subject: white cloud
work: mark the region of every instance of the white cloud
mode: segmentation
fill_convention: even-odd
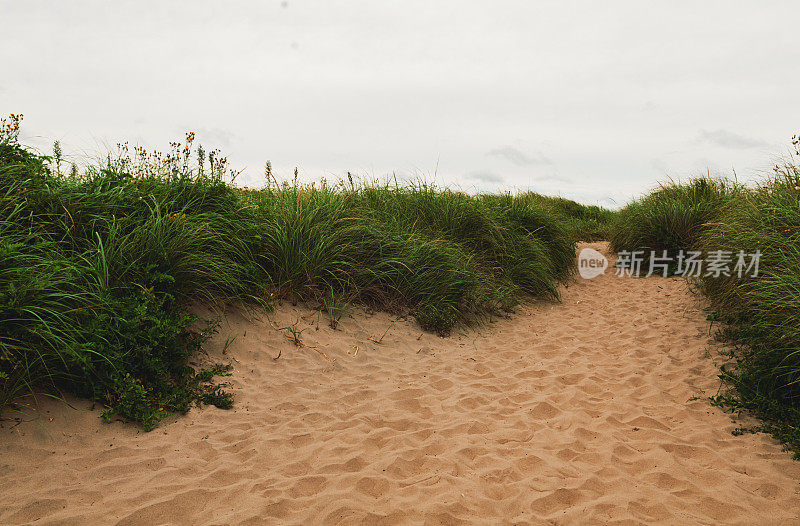
[[[227,148],[233,145],[237,139],[237,137],[235,133],[223,129],[215,128],[208,128],[200,126],[194,129],[196,133],[196,143],[201,144],[205,144],[206,146]],[[187,127],[187,129],[192,129],[191,127]]]
[[[768,146],[767,142],[742,135],[722,129],[711,131],[702,130],[700,133],[700,140],[720,147],[732,149],[747,149]]]
[[[514,147],[506,146],[505,147],[497,148],[488,151],[486,155],[499,158],[518,166],[552,165],[552,161],[540,153],[533,155],[529,155]]]
[[[481,182],[482,183],[487,183],[500,184],[505,182],[503,177],[493,172],[486,170],[479,170],[471,172],[465,175],[469,179]]]

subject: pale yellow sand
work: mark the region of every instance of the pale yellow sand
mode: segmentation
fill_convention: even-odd
[[[771,439],[762,435],[731,436],[731,416],[692,396],[714,393],[718,386],[714,364],[719,348],[709,339],[708,325],[696,299],[680,279],[621,279],[608,275],[588,282],[580,280],[563,291],[563,304],[543,304],[522,308],[513,317],[446,339],[423,333],[412,320],[397,321],[379,345],[367,338],[379,338],[392,320],[388,315],[353,312],[335,332],[313,311],[285,306],[272,317],[280,328],[299,318],[303,341],[325,353],[331,361],[310,347],[297,349],[266,321],[252,322],[234,311],[209,350],[212,359],[231,359],[234,365],[235,410],[208,408],[166,421],[155,432],[145,433],[128,423],[103,424],[86,402],[44,403],[32,422],[0,429],[0,523],[240,524],[289,523],[633,523],[775,523],[800,520],[800,466]],[[226,336],[240,334],[225,356],[219,354]]]

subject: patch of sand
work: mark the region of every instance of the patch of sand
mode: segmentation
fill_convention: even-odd
[[[124,423],[103,424],[85,401],[42,402],[31,421],[0,429],[0,523],[239,524],[288,523],[606,523],[775,523],[798,520],[800,467],[773,439],[763,435],[732,436],[732,417],[693,396],[713,394],[719,386],[713,361],[718,352],[699,304],[681,279],[620,279],[609,273],[593,280],[578,280],[563,291],[563,302],[528,305],[511,317],[444,339],[422,332],[412,320],[398,320],[378,344],[392,317],[353,311],[334,332],[317,312],[285,306],[271,316],[279,328],[298,320],[304,342],[317,348],[296,348],[266,320],[253,320],[233,310],[209,349],[210,359],[232,360],[235,410],[208,408],[168,420],[150,434]],[[225,356],[220,353],[226,337],[239,334]]]

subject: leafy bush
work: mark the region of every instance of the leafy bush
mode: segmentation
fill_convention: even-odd
[[[736,345],[735,363],[723,366],[721,376],[734,390],[713,398],[714,402],[731,409],[748,409],[763,420],[762,425],[737,431],[768,431],[795,450],[800,459],[800,332],[796,321],[800,315],[800,169],[792,161],[776,167],[774,175],[754,188],[746,188],[724,180],[698,179],[684,185],[670,184],[621,210],[612,227],[612,247],[616,250],[667,250],[673,255],[680,250],[695,250],[705,254],[717,251],[751,254],[760,251],[758,276],[751,273],[701,276],[697,282],[712,311],[710,319],[726,322],[718,335]]]
[[[225,371],[217,366],[196,373],[187,362],[210,332],[191,330],[196,320],[186,309],[190,302],[228,300],[259,302],[278,297],[309,301],[340,316],[341,305],[357,300],[390,311],[412,313],[423,328],[445,334],[460,323],[514,306],[524,296],[558,298],[558,283],[569,279],[574,265],[574,242],[563,220],[525,196],[473,197],[424,185],[408,186],[337,184],[318,187],[272,183],[262,190],[241,189],[222,181],[228,166],[219,153],[191,149],[193,134],[166,155],[120,144],[118,153],[102,166],[62,174],[60,147],[55,160],[25,150],[17,141],[18,119],[0,130],[0,266],[0,409],[34,389],[64,390],[105,403],[107,418],[117,415],[140,422],[148,430],[167,414],[187,411],[193,402],[229,407],[232,399],[210,377]]]
[[[752,410],[767,421],[767,429],[788,442],[800,453],[800,345],[800,329],[796,322],[800,315],[800,168],[793,164],[776,167],[775,175],[753,190],[742,193],[722,210],[714,226],[701,236],[700,249],[751,253],[760,250],[759,276],[739,278],[735,276],[703,280],[702,289],[717,317],[730,324],[725,336],[743,346],[737,365],[723,369],[723,375],[736,389],[736,397],[729,396],[718,399],[732,407],[743,407]]]

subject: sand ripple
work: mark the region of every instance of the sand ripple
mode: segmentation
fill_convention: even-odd
[[[565,290],[562,304],[541,304],[521,309],[515,316],[444,340],[421,332],[411,320],[399,320],[380,344],[374,343],[390,323],[389,315],[354,313],[334,332],[316,312],[286,306],[273,315],[279,327],[299,319],[304,341],[323,351],[332,361],[310,348],[296,349],[265,320],[255,321],[232,311],[214,345],[209,346],[212,359],[233,360],[236,407],[230,412],[206,408],[166,422],[151,434],[124,423],[102,424],[84,401],[71,401],[75,409],[46,400],[30,417],[37,419],[12,428],[6,421],[0,431],[0,524],[93,524],[433,523],[767,523],[798,522],[800,466],[771,439],[763,435],[731,436],[732,418],[693,396],[713,394],[719,386],[713,362],[720,348],[709,339],[708,326],[697,302],[680,279],[622,279],[606,276],[576,283]],[[240,334],[225,357],[219,354],[226,336]]]

